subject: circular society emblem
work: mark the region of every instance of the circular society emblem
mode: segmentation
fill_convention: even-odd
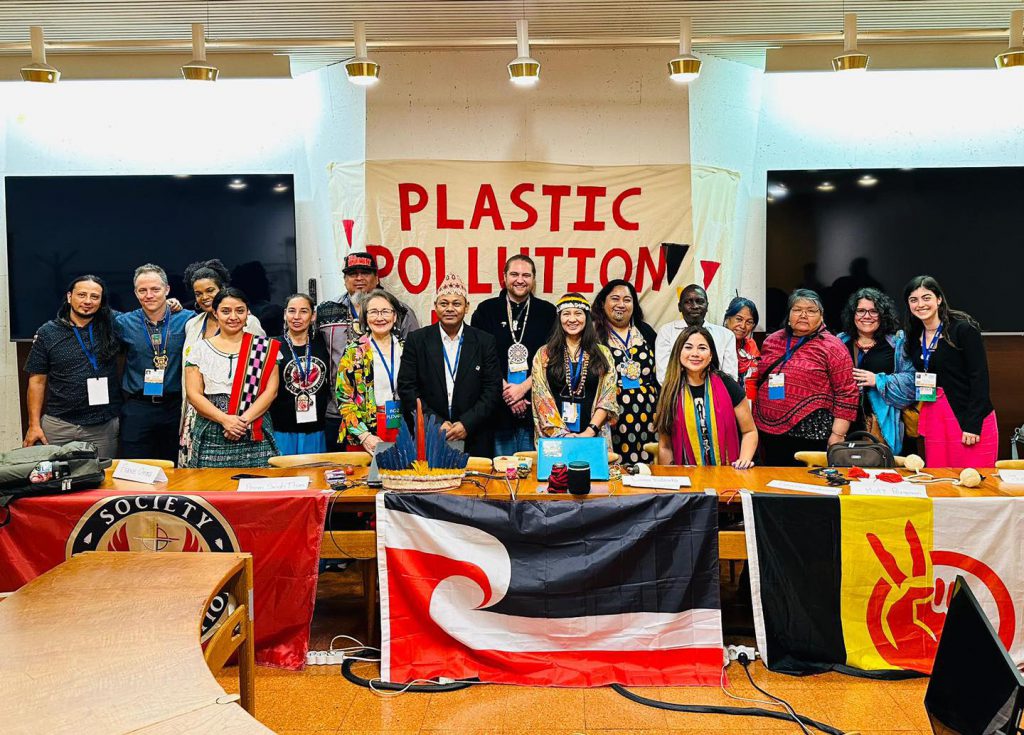
[[[66,546],[66,558],[88,551],[215,552],[236,552],[240,548],[232,528],[215,507],[201,497],[186,495],[154,494],[150,495],[118,495],[99,500],[82,515],[69,537]],[[206,640],[216,629],[222,619],[234,609],[234,601],[227,592],[221,592],[211,603],[203,619],[202,640]]]

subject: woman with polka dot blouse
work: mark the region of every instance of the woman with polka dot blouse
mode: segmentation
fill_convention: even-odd
[[[621,455],[624,464],[653,463],[656,458],[644,450],[644,444],[657,442],[658,438],[654,423],[654,413],[660,388],[656,375],[655,351],[656,331],[643,320],[643,314],[634,286],[621,278],[609,282],[596,296],[593,303],[593,319],[599,338],[610,350],[615,362],[619,404],[621,411],[612,431],[612,449]]]

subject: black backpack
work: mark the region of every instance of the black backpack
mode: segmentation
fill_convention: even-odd
[[[110,466],[112,460],[98,458],[95,444],[75,441],[62,445],[40,445],[19,448],[0,454],[0,527],[8,523],[11,517],[7,506],[10,501],[18,498],[56,494],[94,488],[103,482],[106,468]]]
[[[828,467],[895,468],[895,458],[890,448],[867,431],[857,431],[849,433],[844,441],[831,445],[827,451]]]

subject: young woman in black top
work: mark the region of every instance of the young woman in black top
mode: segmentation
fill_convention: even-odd
[[[925,459],[930,467],[990,467],[994,465],[998,449],[998,433],[995,412],[989,396],[989,376],[985,349],[978,323],[967,313],[951,309],[938,282],[929,275],[915,277],[907,285],[903,293],[908,309],[906,321],[907,340],[905,349],[917,372],[915,378],[916,398],[922,402],[920,432],[925,444]]]

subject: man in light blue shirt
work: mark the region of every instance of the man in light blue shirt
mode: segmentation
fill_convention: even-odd
[[[178,454],[181,395],[182,354],[186,323],[194,314],[188,311],[173,312],[168,304],[169,286],[166,272],[155,264],[146,264],[136,269],[134,279],[135,294],[142,308],[116,315],[117,334],[126,354],[122,385],[124,400],[121,417],[121,457],[175,460]]]

